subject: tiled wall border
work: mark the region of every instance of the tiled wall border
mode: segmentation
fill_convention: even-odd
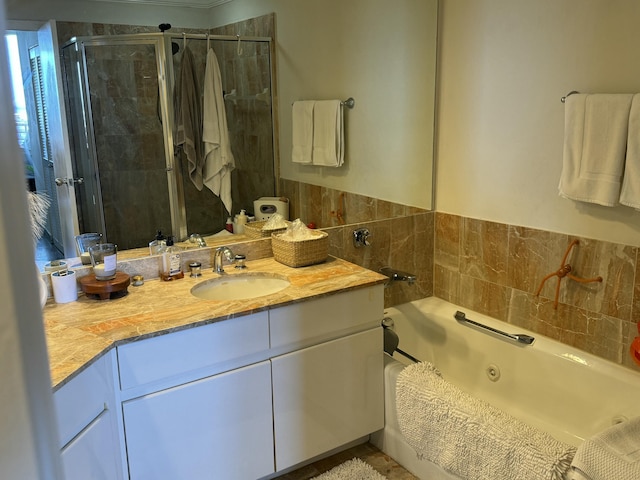
[[[636,324],[640,319],[640,270],[638,264],[638,248],[569,235],[469,218],[438,212],[435,219],[434,260],[434,295],[454,303],[531,330],[617,363],[636,368],[628,353],[629,344],[637,334]],[[557,276],[547,281],[539,297],[535,293],[541,281],[546,275],[559,269],[562,258],[568,246],[576,238],[580,241],[568,258],[575,275],[586,278],[600,276],[605,280],[601,283],[582,284],[566,279],[562,279],[558,309],[553,308]]]

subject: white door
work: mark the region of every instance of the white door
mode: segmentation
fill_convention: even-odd
[[[61,226],[61,233],[65,258],[77,256],[74,237],[79,233],[73,172],[70,151],[64,100],[62,96],[62,82],[59,52],[55,22],[51,21],[44,24],[38,31],[38,39],[40,54],[49,133],[50,153],[53,162],[54,174],[59,184],[56,190],[57,201]]]

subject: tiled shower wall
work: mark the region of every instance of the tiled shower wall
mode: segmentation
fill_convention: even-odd
[[[418,275],[416,286],[399,283],[385,289],[385,307],[434,295],[461,306],[536,332],[614,362],[636,368],[628,353],[630,343],[638,333],[636,325],[640,320],[640,265],[637,247],[581,238],[567,259],[574,275],[581,278],[602,277],[604,281],[584,284],[565,278],[561,282],[557,310],[554,306],[557,275],[546,281],[540,295],[534,296],[544,276],[558,270],[569,244],[576,238],[569,235],[469,218],[438,212],[429,212],[372,198],[312,185],[280,179],[280,194],[291,199],[291,218],[315,223],[330,234],[330,253],[374,271],[386,265]],[[352,241],[353,229],[366,226],[371,232],[371,247],[355,248]]]

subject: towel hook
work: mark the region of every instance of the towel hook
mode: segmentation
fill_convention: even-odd
[[[186,48],[187,41],[186,34],[185,32],[182,33],[183,41],[183,49]]]
[[[237,34],[237,54],[238,56],[242,55],[243,51],[243,49],[241,45],[241,38],[240,34]]]
[[[210,34],[208,31],[206,34],[207,48],[207,52],[209,51],[210,47]]]

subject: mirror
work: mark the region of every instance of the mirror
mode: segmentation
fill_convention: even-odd
[[[402,1],[389,5],[376,2],[374,9],[364,0],[349,2],[334,0],[299,2],[234,0],[212,8],[211,20],[203,20],[199,9],[200,23],[225,25],[236,23],[237,18],[251,18],[275,12],[278,24],[277,41],[277,80],[278,94],[275,105],[280,130],[275,139],[280,151],[280,164],[276,174],[294,187],[320,186],[333,192],[351,192],[395,204],[431,209],[432,138],[433,104],[435,81],[435,53],[437,4],[435,0],[422,2]],[[291,103],[298,99],[349,97],[356,99],[356,108],[346,113],[347,159],[346,168],[333,170],[292,166],[289,160],[291,145]],[[234,25],[215,33],[235,33],[240,27]],[[102,32],[111,30],[108,25],[98,25]],[[242,28],[256,28],[250,20]],[[297,211],[305,211],[304,206],[298,206]],[[389,208],[392,216],[398,209]],[[101,17],[101,21],[109,22],[109,18]]]

